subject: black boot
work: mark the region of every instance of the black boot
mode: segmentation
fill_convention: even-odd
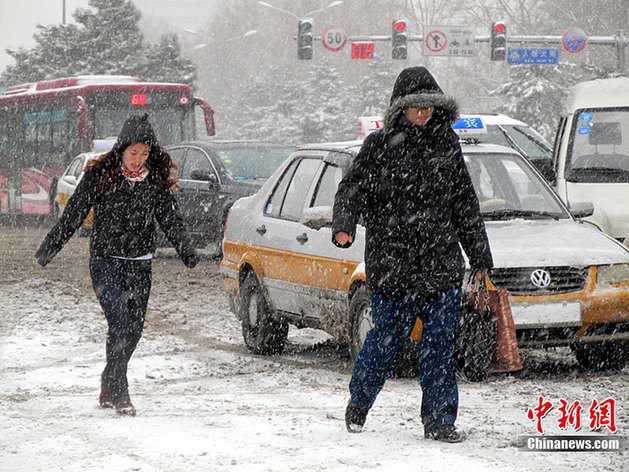
[[[466,439],[466,435],[463,431],[458,431],[454,425],[448,425],[442,425],[433,429],[429,431],[425,431],[425,438],[448,443],[458,443],[462,442]]]
[[[345,414],[346,427],[349,433],[360,433],[362,430],[365,423],[367,414],[368,412],[359,408],[352,404],[351,399],[348,403]]]

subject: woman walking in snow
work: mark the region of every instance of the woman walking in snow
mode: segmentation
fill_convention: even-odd
[[[160,147],[146,115],[127,118],[112,150],[87,164],[86,170],[60,219],[47,235],[36,254],[37,262],[43,266],[50,262],[82,224],[93,206],[94,218],[90,244],[90,271],[93,287],[108,322],[106,349],[107,363],[101,377],[101,391],[99,401],[101,408],[115,408],[116,414],[133,416],[136,412],[128,393],[127,366],[142,334],[152,280],[151,260],[156,247],[156,220],[186,266],[193,268],[199,261],[173,194],[177,178],[173,173],[175,167],[168,153]]]

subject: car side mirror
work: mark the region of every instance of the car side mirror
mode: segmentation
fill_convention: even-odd
[[[331,206],[319,206],[315,207],[311,207],[304,210],[300,219],[300,223],[311,229],[318,230],[324,227],[331,227],[333,216],[333,210]]]
[[[191,171],[190,178],[193,180],[203,181],[208,182],[209,189],[212,189],[216,187],[218,183],[218,180],[214,172],[209,169],[194,169]]]
[[[584,218],[590,216],[594,214],[594,206],[591,201],[583,200],[575,200],[569,202],[568,206],[572,215],[577,219]]]

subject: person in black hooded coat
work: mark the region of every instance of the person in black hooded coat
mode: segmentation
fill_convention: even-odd
[[[372,293],[372,315],[376,326],[369,332],[355,363],[350,388],[351,397],[346,412],[346,425],[351,432],[361,432],[368,411],[401,355],[418,316],[424,323],[418,358],[422,398],[422,418],[426,437],[455,443],[464,439],[464,434],[454,427],[458,406],[458,393],[452,356],[454,341],[454,326],[459,311],[465,264],[460,248],[464,249],[474,270],[484,272],[494,266],[476,194],[464,162],[457,135],[450,127],[459,114],[455,99],[445,95],[429,71],[423,67],[411,67],[400,72],[393,89],[390,106],[385,115],[383,129],[368,136],[348,172],[340,183],[335,199],[332,232],[334,243],[343,248],[352,244],[359,219],[366,228],[365,258],[367,283]]]
[[[173,193],[176,181],[173,171],[175,167],[168,153],[160,147],[146,115],[127,118],[111,151],[91,161],[59,220],[46,236],[36,254],[37,262],[43,266],[48,264],[81,226],[93,206],[94,218],[90,243],[90,271],[93,287],[108,322],[106,350],[107,363],[101,377],[100,407],[114,408],[117,414],[134,416],[136,411],[128,395],[127,366],[142,334],[152,280],[151,258],[156,249],[156,220],[187,267],[194,267],[199,259],[190,238]]]

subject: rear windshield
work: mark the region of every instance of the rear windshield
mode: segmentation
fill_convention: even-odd
[[[276,146],[256,146],[230,147],[215,149],[215,151],[223,163],[227,173],[234,179],[251,180],[268,179],[272,174],[296,148],[289,146],[284,147]]]

